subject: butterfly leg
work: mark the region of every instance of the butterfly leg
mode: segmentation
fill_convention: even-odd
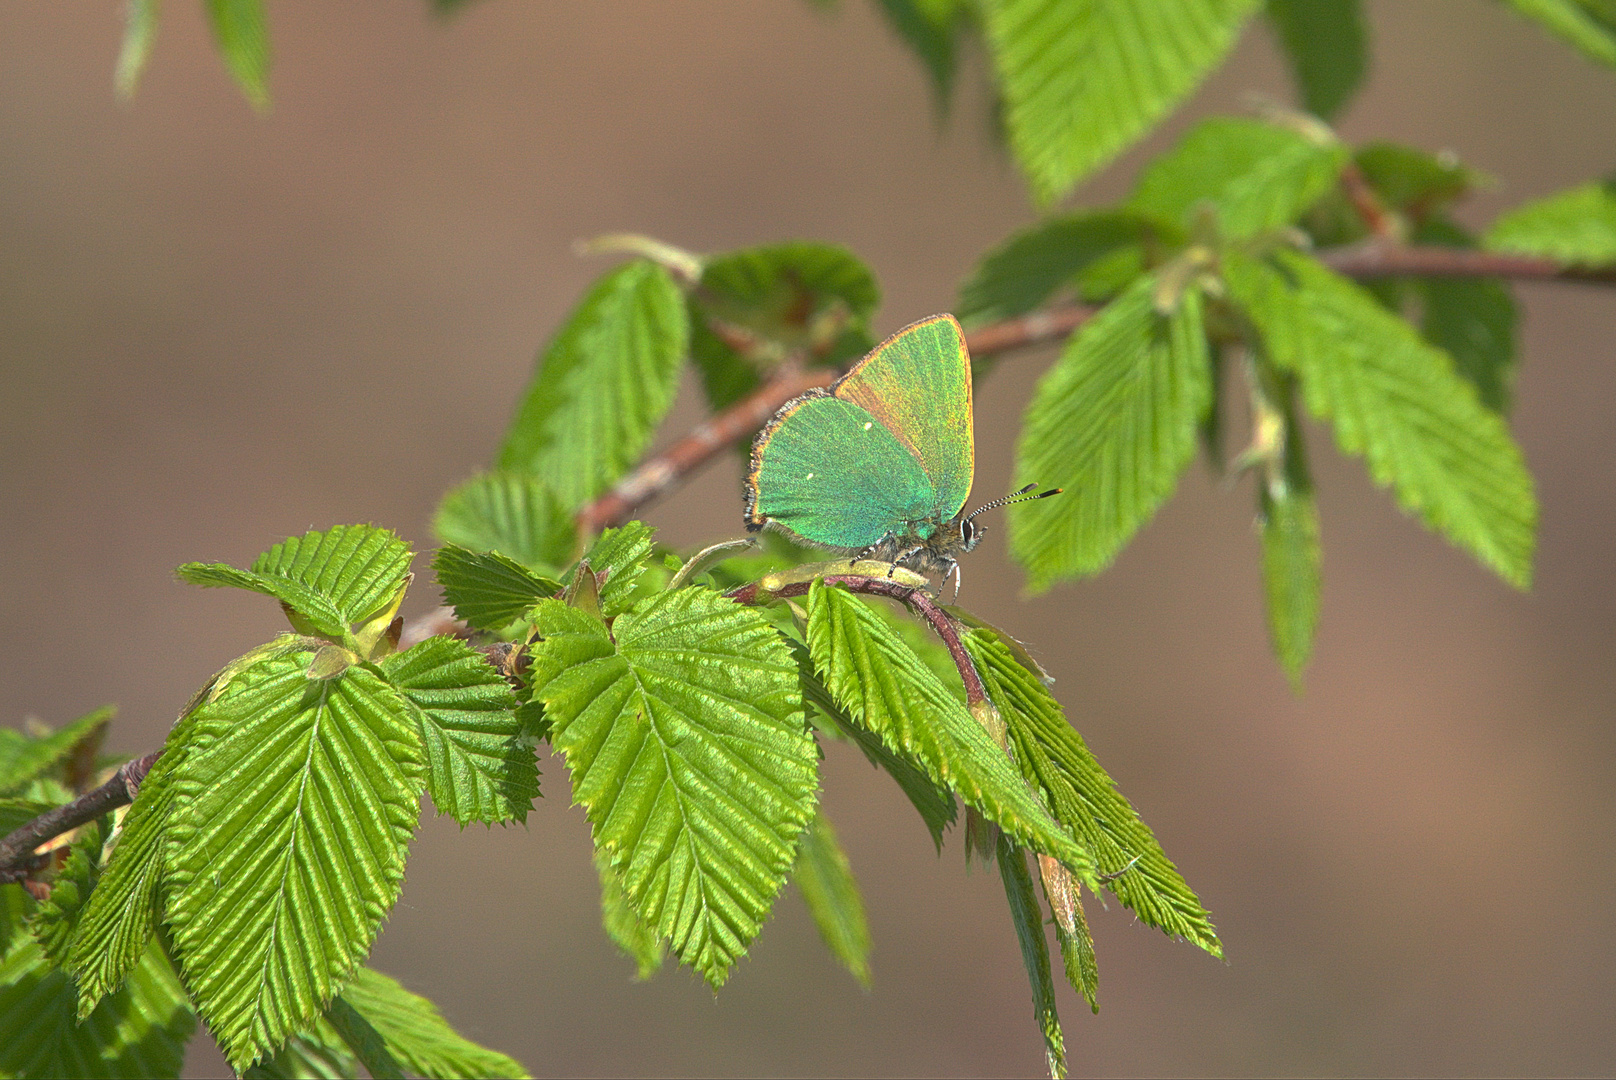
[[[917,545],[894,556],[886,576],[892,579],[896,570],[903,562],[916,555],[922,553],[925,549],[923,545]]]
[[[942,582],[945,586],[949,576],[952,575],[955,580],[955,586],[954,599],[957,601],[962,583],[962,575],[959,562],[955,559],[948,559],[948,567],[943,576]]]

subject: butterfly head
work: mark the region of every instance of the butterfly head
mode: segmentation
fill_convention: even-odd
[[[976,524],[974,519],[984,512],[1013,504],[1038,500],[1061,493],[1063,489],[1053,488],[1034,493],[1039,484],[1032,483],[1006,496],[987,503],[966,515],[958,519],[958,551],[969,552],[979,543],[986,530],[986,526]]]

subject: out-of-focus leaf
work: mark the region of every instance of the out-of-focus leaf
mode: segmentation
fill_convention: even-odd
[[[1268,0],[1267,14],[1276,27],[1281,45],[1290,63],[1305,109],[1322,118],[1330,121],[1358,90],[1368,67],[1369,48],[1367,27],[1359,0]]]
[[[870,937],[862,898],[849,861],[827,819],[819,812],[801,835],[794,878],[824,941],[834,957],[867,989],[871,980],[869,963]]]
[[[445,495],[434,519],[434,529],[440,540],[475,551],[497,551],[542,574],[552,576],[576,557],[577,536],[574,521],[542,478],[517,473],[493,472],[476,476]]]
[[[1616,266],[1616,179],[1588,184],[1518,207],[1499,218],[1485,234],[1483,245],[1494,251],[1544,257],[1579,266]]]
[[[263,0],[204,0],[204,7],[217,45],[228,69],[251,104],[260,111],[266,111],[270,104],[268,85],[270,51]]]

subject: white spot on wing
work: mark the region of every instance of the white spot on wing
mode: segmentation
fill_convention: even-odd
[[[806,475],[805,480],[812,480],[816,474],[811,472]]]
[[[871,430],[873,426],[873,422],[866,422],[864,425],[864,430]]]

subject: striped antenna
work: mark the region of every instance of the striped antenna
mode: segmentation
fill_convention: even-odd
[[[1062,493],[1063,489],[1059,488],[1053,488],[1034,494],[1028,494],[1038,487],[1038,483],[1031,483],[1018,490],[1000,498],[992,501],[978,508],[965,518],[968,523],[976,516],[983,512],[1012,504],[1033,501]]]

